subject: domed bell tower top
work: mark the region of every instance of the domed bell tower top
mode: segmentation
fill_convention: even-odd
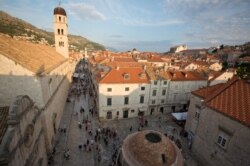
[[[56,7],[54,10],[54,29],[55,43],[56,51],[61,54],[66,58],[68,58],[69,57],[68,52],[68,36],[67,38],[68,33],[67,16],[66,11],[61,7]]]

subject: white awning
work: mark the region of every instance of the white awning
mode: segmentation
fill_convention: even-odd
[[[181,112],[177,113],[171,113],[172,115],[175,119],[180,121],[188,119],[187,118],[187,112]]]

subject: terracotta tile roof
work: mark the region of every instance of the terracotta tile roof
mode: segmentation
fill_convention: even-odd
[[[201,72],[193,71],[168,71],[168,76],[171,81],[194,81],[203,80],[207,80],[206,76],[204,76]]]
[[[239,58],[238,62],[244,63],[242,62],[246,63],[250,63],[250,56],[245,56],[247,57]]]
[[[8,126],[7,121],[8,119],[9,107],[0,107],[0,145],[4,136]]]
[[[35,73],[38,73],[47,72],[51,70],[58,65],[66,60],[62,55],[56,52],[55,48],[39,44],[36,44],[24,41],[20,41],[12,39],[12,38],[0,33],[0,54],[1,54],[21,65],[25,68]]]
[[[195,61],[191,63],[198,65],[199,66],[208,66],[208,63],[203,61]]]
[[[106,59],[106,57],[104,56],[96,56],[92,59],[97,63],[101,63],[100,62]]]
[[[219,88],[215,90],[214,89],[214,93],[212,93],[205,98],[205,104],[212,109],[229,117],[245,125],[250,127],[250,83],[245,80],[240,79],[236,77],[234,77],[229,81]],[[197,93],[196,90],[193,94]],[[214,85],[217,86],[219,85]]]
[[[214,80],[223,74],[225,72],[217,71],[210,71],[208,75],[210,75],[208,76],[212,78],[210,79],[211,81]]]
[[[135,60],[133,58],[129,57],[116,57],[115,56],[114,61],[121,62],[135,62]]]
[[[163,70],[165,69],[161,67],[160,68],[152,67],[147,67],[146,71],[150,79],[150,80],[154,80],[165,79],[165,80],[169,79],[167,72],[168,71]]]
[[[122,68],[125,67],[137,67],[141,68],[143,64],[142,63],[134,62],[110,62],[106,64],[104,64],[113,68],[114,68],[118,66]]]
[[[160,56],[156,55],[152,55],[148,57],[148,61],[153,62],[164,62],[161,58]]]
[[[149,80],[147,75],[142,68],[121,68],[117,69],[113,69],[102,78],[99,82],[100,83],[107,83],[111,84],[118,83],[118,84],[120,83],[124,84],[129,83],[149,83]],[[143,78],[142,74],[145,73],[144,77]]]
[[[193,94],[204,99],[209,96],[211,95],[218,90],[224,86],[224,83],[219,83],[221,84],[216,84],[216,85],[203,88],[201,88],[197,90],[192,92],[192,94]]]

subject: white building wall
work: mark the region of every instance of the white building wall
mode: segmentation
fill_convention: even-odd
[[[208,67],[210,68],[208,69],[215,71],[221,71],[222,69],[222,64],[218,63],[214,63]]]
[[[144,111],[144,115],[148,114],[147,110],[148,108],[148,96],[150,87],[149,84],[99,84],[99,115],[100,119],[106,119],[108,111],[112,111],[112,119],[113,119],[117,118],[117,111],[119,111],[119,115],[118,118],[124,118],[123,117],[123,112],[126,108],[128,111],[128,117],[133,117],[138,116],[138,108],[139,110]],[[124,103],[124,99],[125,95],[129,97],[129,104],[125,105]],[[108,98],[111,97],[112,99],[112,104],[111,106],[107,106],[107,98]],[[142,105],[140,102],[140,95],[144,95],[144,102]],[[112,92],[108,92],[107,90],[108,88],[112,88]],[[125,91],[125,88],[129,87],[129,91]],[[144,88],[145,86],[145,90],[141,90],[142,85]],[[134,112],[130,111],[134,109]]]
[[[225,83],[234,76],[234,72],[225,72],[210,82],[209,86],[211,86],[221,83]]]
[[[170,82],[167,99],[167,103],[171,105],[176,106],[176,111],[177,111],[183,108],[183,105],[188,104],[188,102],[190,98],[191,92],[200,88],[207,86],[207,81],[205,80],[199,80],[197,81],[170,81]]]
[[[162,106],[163,108],[162,112],[163,114],[166,110],[166,102],[168,90],[169,82],[169,80],[151,80],[150,88],[149,99],[149,100],[148,104],[150,108],[149,110],[150,114],[159,113]],[[164,89],[166,90],[165,95],[162,95],[163,88]],[[154,97],[153,93],[155,89],[156,90],[156,94]],[[155,81],[157,81],[157,83],[155,86]],[[166,84],[163,83],[166,82]],[[164,102],[161,101],[164,100]]]
[[[198,65],[192,63],[190,64],[184,68],[186,69],[184,70],[196,70],[198,67]]]
[[[39,77],[36,77],[34,73],[30,71],[18,64],[4,56],[0,54],[0,102],[0,106],[3,106],[10,105],[16,96],[21,95],[27,95],[39,106],[43,105],[44,102],[43,99],[41,91],[41,86],[39,82]]]

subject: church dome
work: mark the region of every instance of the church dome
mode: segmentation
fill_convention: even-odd
[[[66,16],[66,11],[61,7],[56,7],[54,10],[54,15],[56,15],[57,14]]]
[[[159,132],[151,130],[144,130],[146,131],[137,132],[130,135],[124,140],[122,147],[122,155],[124,160],[127,164],[128,165],[141,166],[139,165],[148,166],[171,166],[173,165],[182,166],[183,164],[181,152],[179,150],[168,137]]]

